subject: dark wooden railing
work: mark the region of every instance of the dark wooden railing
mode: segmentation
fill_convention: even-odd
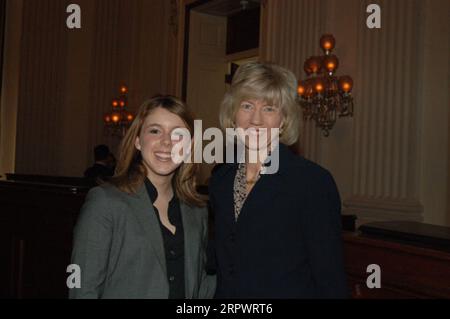
[[[377,222],[361,226],[359,232],[344,232],[345,263],[350,287],[354,298],[450,298],[450,228],[415,222]],[[367,286],[367,280],[370,275],[374,274],[374,270],[368,270],[368,265],[378,265],[379,271],[381,288]]]
[[[64,298],[68,295],[65,280],[67,276],[65,272],[70,260],[72,241],[72,231],[89,187],[74,185],[62,185],[40,184],[36,182],[8,181],[0,181],[0,298]]]

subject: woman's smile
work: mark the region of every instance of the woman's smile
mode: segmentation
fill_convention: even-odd
[[[170,162],[172,159],[171,152],[154,152],[155,157],[158,161],[165,162]]]

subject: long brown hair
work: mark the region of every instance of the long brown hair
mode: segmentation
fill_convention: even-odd
[[[128,130],[121,143],[120,152],[114,176],[109,182],[124,192],[129,193],[136,193],[137,189],[143,184],[147,174],[147,170],[143,163],[141,152],[135,148],[135,144],[136,138],[140,135],[142,127],[148,115],[157,108],[162,108],[180,117],[185,123],[192,137],[194,126],[194,118],[187,105],[177,98],[169,95],[157,95],[143,103],[140,108],[136,117]],[[176,170],[173,179],[174,190],[178,198],[182,201],[192,206],[205,206],[205,201],[196,190],[196,174],[198,170],[198,164],[183,162]]]

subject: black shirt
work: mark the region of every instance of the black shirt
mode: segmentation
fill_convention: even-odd
[[[169,299],[185,299],[184,261],[184,234],[180,206],[179,201],[175,194],[174,195],[168,205],[168,218],[171,224],[176,227],[175,235],[161,223],[160,217],[157,208],[153,205],[157,217],[160,225],[164,245],[167,271],[167,277],[169,284]],[[156,201],[158,194],[156,189],[149,179],[145,178],[145,185],[152,203]]]

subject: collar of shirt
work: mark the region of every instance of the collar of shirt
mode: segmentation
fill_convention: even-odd
[[[158,196],[158,193],[156,188],[147,176],[144,181],[147,192],[151,200],[152,204],[154,204]],[[176,193],[174,190],[173,196],[169,202],[169,207],[170,207],[177,203],[178,199],[176,195]]]
[[[158,196],[158,193],[156,188],[152,183],[149,178],[145,178],[145,186],[151,200],[152,204],[154,204]]]

